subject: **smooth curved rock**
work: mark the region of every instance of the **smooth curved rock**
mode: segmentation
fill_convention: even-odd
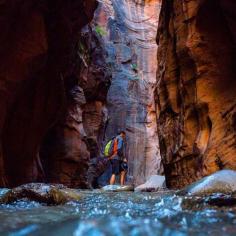
[[[63,0],[54,1],[48,0],[43,1],[33,0],[23,0],[21,1],[0,1],[0,26],[1,30],[0,41],[0,111],[1,115],[0,120],[0,185],[14,187],[29,182],[43,181],[45,170],[48,167],[47,162],[44,167],[40,162],[39,153],[39,148],[47,132],[64,113],[68,102],[66,96],[70,89],[71,81],[78,80],[77,76],[81,65],[77,55],[76,46],[80,37],[81,28],[92,20],[94,11],[98,3],[94,0],[80,0],[76,1],[70,0],[65,1]],[[59,153],[59,161],[54,165],[58,167],[58,162],[64,157],[63,153]],[[79,179],[80,175],[77,172],[71,179]],[[65,167],[68,169],[72,165],[69,159],[70,163]],[[80,150],[83,149],[82,143]],[[58,174],[57,171],[54,176]]]
[[[163,176],[158,175],[154,175],[150,177],[147,181],[147,182],[141,185],[136,187],[135,190],[135,191],[139,191],[143,192],[147,191],[148,192],[157,191],[163,189],[165,186],[165,177]]]
[[[184,190],[180,191],[180,193],[186,193],[190,195],[200,195],[216,193],[223,193],[228,194],[232,193],[236,191],[236,171],[228,170],[223,170],[217,172],[198,181],[185,188]]]
[[[124,186],[118,185],[106,185],[108,186],[104,186],[101,190],[106,191],[118,192],[129,191],[134,191],[134,187],[133,186],[125,185]]]
[[[182,188],[210,174],[223,169],[229,169],[236,170],[236,163],[235,159],[236,147],[236,95],[235,91],[236,85],[236,62],[235,58],[236,52],[236,24],[235,20],[236,14],[236,0],[197,0],[193,1],[179,0],[163,0],[157,40],[158,44],[158,60],[156,100],[158,128],[161,154],[168,188]]]
[[[1,188],[3,189],[0,189],[0,197],[1,197],[6,194],[6,193],[10,191],[10,189],[5,188]]]
[[[106,31],[106,34],[102,36],[107,54],[107,65],[110,69],[112,73],[111,85],[108,91],[107,98],[108,120],[105,135],[105,141],[109,140],[120,129],[126,129],[127,133],[127,142],[126,155],[129,161],[129,168],[128,175],[135,185],[141,184],[152,175],[161,174],[162,172],[158,138],[154,95],[156,80],[156,70],[157,66],[156,55],[157,51],[156,36],[159,14],[161,4],[161,0],[141,0],[137,1],[131,0],[103,0],[99,2],[99,6],[95,13],[94,21],[95,28],[97,25]]]
[[[77,190],[73,189],[66,188],[65,186],[61,185],[51,185],[39,183],[35,183],[31,184],[27,184],[14,188],[13,189],[8,191],[0,197],[0,203],[7,204],[22,199],[28,199],[28,200],[40,202],[45,203],[49,205],[56,205],[65,204],[66,202],[73,201],[77,201],[81,199],[81,195]]]

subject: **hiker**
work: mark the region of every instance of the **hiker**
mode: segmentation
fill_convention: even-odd
[[[126,174],[128,169],[127,159],[124,156],[124,143],[126,135],[125,131],[121,131],[118,136],[115,137],[113,147],[113,153],[109,158],[111,161],[112,171],[112,175],[110,179],[110,185],[114,185],[116,180],[116,176],[119,175],[120,175],[120,184],[124,186]]]

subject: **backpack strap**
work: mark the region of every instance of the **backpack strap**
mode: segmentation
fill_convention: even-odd
[[[117,154],[118,150],[118,139],[116,138],[115,137],[113,149],[113,154]]]

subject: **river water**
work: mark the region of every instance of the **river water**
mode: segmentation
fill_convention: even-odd
[[[236,207],[218,207],[206,205],[198,202],[200,198],[195,199],[188,197],[178,196],[173,192],[145,193],[119,192],[83,191],[81,202],[70,202],[62,206],[48,206],[35,202],[24,200],[18,201],[10,205],[0,205],[0,235],[19,236],[29,235],[82,236],[116,236],[129,235],[136,236],[143,235],[147,236],[156,235],[170,236],[199,235],[236,235]]]

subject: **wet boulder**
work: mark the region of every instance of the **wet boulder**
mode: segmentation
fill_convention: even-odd
[[[205,198],[204,200],[206,204],[214,206],[221,207],[227,206],[228,207],[235,206],[236,204],[236,194],[231,194],[215,193],[217,194],[210,195],[210,196]]]
[[[98,179],[106,170],[109,167],[110,163],[109,159],[108,158],[96,157],[97,158],[92,158],[89,163],[89,167],[87,173],[87,188],[89,189],[93,189],[98,187]]]
[[[230,170],[221,170],[198,181],[190,185],[184,189],[179,192],[180,194],[199,195],[203,195],[215,193],[219,193],[230,194],[234,192],[236,192],[236,171]]]
[[[134,191],[134,187],[130,185],[123,185],[125,186],[117,185],[106,185],[108,186],[104,186],[101,190],[106,191],[118,192],[129,191]]]
[[[140,185],[135,188],[135,191],[146,192],[151,192],[160,190],[164,188],[165,188],[165,177],[160,175],[154,175],[150,177],[144,184]]]
[[[0,191],[0,197],[1,197],[7,193],[7,192],[11,190],[7,188],[1,188]]]
[[[201,211],[207,208],[211,208],[211,207],[215,209],[216,207],[219,208],[221,207],[225,209],[225,207],[235,207],[236,205],[236,194],[235,194],[213,193],[212,194],[204,195],[188,195],[182,198],[181,206],[183,210],[196,211]]]
[[[31,201],[35,201],[47,204],[48,205],[57,205],[64,204],[69,201],[77,201],[81,199],[81,195],[77,190],[68,188],[62,185],[56,185],[37,183],[34,183],[30,184],[26,184],[12,189],[8,191],[0,197],[0,203],[7,204],[22,199],[26,199]]]

